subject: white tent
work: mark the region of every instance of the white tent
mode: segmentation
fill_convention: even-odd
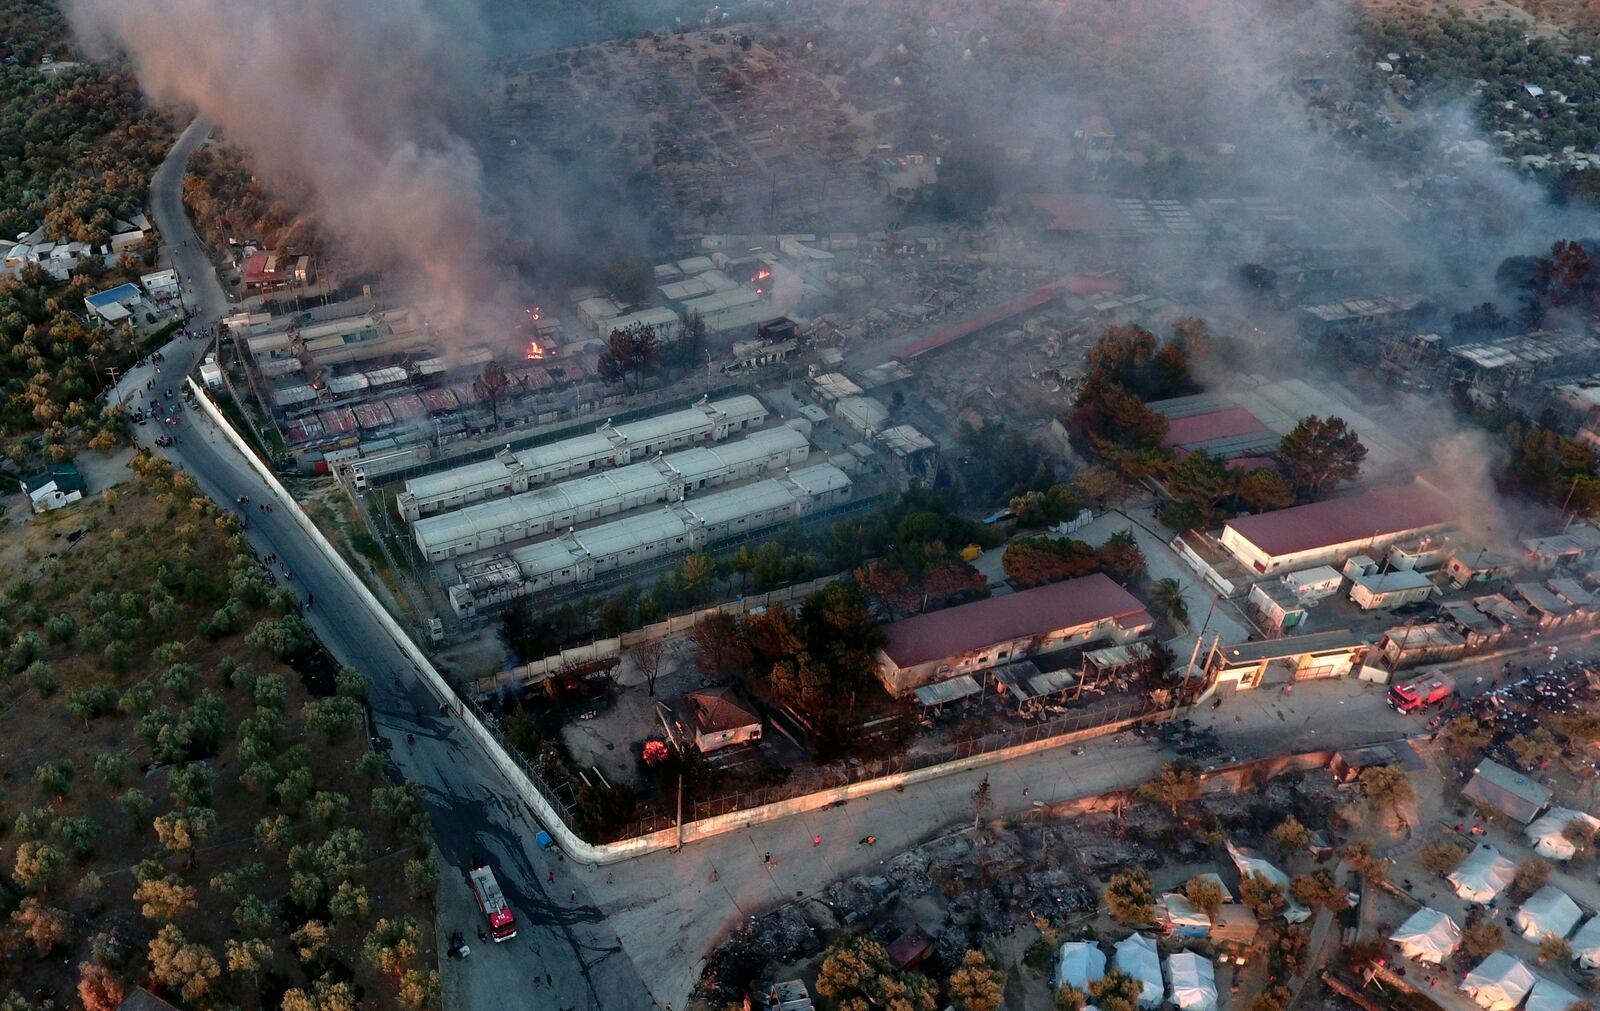
[[[1070,986],[1081,993],[1087,994],[1089,984],[1104,978],[1107,959],[1096,943],[1084,941],[1070,941],[1062,944],[1058,956],[1056,979],[1058,987]]]
[[[1291,877],[1258,853],[1245,847],[1237,847],[1229,841],[1226,846],[1227,851],[1235,863],[1241,878],[1247,877],[1251,874],[1257,874],[1284,888],[1286,895],[1291,883]]]
[[[1600,969],[1600,914],[1590,918],[1571,940],[1574,956],[1580,966],[1586,969]]]
[[[1253,849],[1237,846],[1230,842],[1226,846],[1227,852],[1234,861],[1242,880],[1253,874],[1258,875],[1282,888],[1285,900],[1285,908],[1282,914],[1286,922],[1293,924],[1303,922],[1311,917],[1311,911],[1289,897],[1291,877]]]
[[[1217,886],[1221,893],[1223,903],[1230,903],[1234,901],[1234,897],[1226,884],[1218,873],[1214,872],[1206,872],[1195,876],[1195,880],[1203,879],[1209,881]]]
[[[1564,1011],[1579,1000],[1579,997],[1545,977],[1539,975],[1528,997],[1523,1011]]]
[[[1151,938],[1135,933],[1127,938],[1114,944],[1114,964],[1117,969],[1141,981],[1142,987],[1139,1003],[1141,1007],[1153,1008],[1161,1004],[1164,994],[1163,980],[1156,942]]]
[[[1547,884],[1534,893],[1515,914],[1515,926],[1525,939],[1536,942],[1548,937],[1565,938],[1583,917],[1582,910],[1572,899],[1556,886]]]
[[[1541,855],[1553,860],[1569,860],[1575,855],[1575,848],[1572,842],[1564,836],[1563,831],[1570,822],[1577,821],[1587,822],[1592,828],[1600,830],[1600,820],[1580,811],[1559,807],[1553,807],[1527,827],[1525,834],[1530,845]]]
[[[1515,875],[1515,864],[1503,856],[1491,845],[1479,844],[1448,878],[1458,896],[1465,900],[1481,904],[1493,901],[1511,882]]]
[[[1460,928],[1445,914],[1429,907],[1422,907],[1410,916],[1392,936],[1391,940],[1398,945],[1405,956],[1417,960],[1439,964],[1455,950],[1460,938]]]
[[[1173,954],[1167,959],[1167,972],[1171,982],[1171,1000],[1181,1011],[1217,1011],[1217,993],[1213,966],[1210,960],[1189,951],[1181,951]]]
[[[1184,936],[1203,937],[1208,936],[1212,922],[1207,914],[1193,906],[1184,895],[1173,893],[1167,893],[1162,895],[1160,904],[1161,920],[1170,932]]]
[[[1514,1011],[1535,983],[1534,974],[1520,961],[1502,951],[1492,953],[1467,975],[1459,988],[1487,1011]]]

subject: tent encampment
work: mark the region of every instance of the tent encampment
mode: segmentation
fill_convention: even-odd
[[[1491,845],[1479,844],[1448,878],[1459,898],[1483,905],[1492,901],[1509,886],[1515,875],[1516,865],[1503,856]]]
[[[1600,969],[1600,914],[1589,919],[1571,940],[1575,960],[1584,969]]]
[[[1290,876],[1254,850],[1228,842],[1225,847],[1237,868],[1242,881],[1253,874],[1257,875],[1278,886],[1284,891],[1285,907],[1282,914],[1286,922],[1293,924],[1303,922],[1310,918],[1311,911],[1288,896],[1292,882]]]
[[[1211,928],[1211,920],[1207,914],[1193,906],[1184,895],[1173,893],[1167,893],[1162,895],[1157,917],[1170,933],[1180,936],[1191,937],[1207,937]]]
[[[1140,1007],[1151,1008],[1160,1005],[1164,996],[1163,980],[1157,946],[1155,940],[1135,932],[1127,938],[1114,944],[1114,964],[1117,969],[1141,982],[1142,987],[1139,1001]]]
[[[1549,859],[1562,861],[1569,860],[1575,855],[1576,849],[1574,844],[1564,833],[1566,826],[1573,821],[1587,822],[1592,829],[1600,830],[1600,820],[1580,811],[1559,807],[1553,807],[1527,827],[1525,834],[1530,845],[1541,855]]]
[[[1069,986],[1086,995],[1090,984],[1104,978],[1107,959],[1096,943],[1087,941],[1070,941],[1062,944],[1058,956],[1056,976],[1057,987]]]
[[[1579,997],[1544,976],[1538,976],[1524,1006],[1523,1011],[1565,1011],[1579,1002]]]
[[[1502,951],[1498,951],[1491,954],[1466,975],[1459,988],[1487,1011],[1514,1011],[1536,982],[1534,975],[1522,962]]]
[[[1538,942],[1548,937],[1565,938],[1582,918],[1582,910],[1566,893],[1556,886],[1547,884],[1539,889],[1517,910],[1514,920],[1516,928],[1526,940]]]
[[[1460,928],[1445,914],[1429,907],[1422,907],[1410,916],[1392,936],[1392,940],[1406,957],[1421,961],[1439,964],[1455,950],[1460,938]]]
[[[1182,1011],[1217,1011],[1217,993],[1213,966],[1210,960],[1192,952],[1180,951],[1169,956],[1167,963],[1167,973],[1171,983],[1170,1000]]]

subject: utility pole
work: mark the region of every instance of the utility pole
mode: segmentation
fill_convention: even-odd
[[[681,850],[684,844],[683,809],[683,776],[681,772],[678,776],[676,827],[677,825],[677,841],[676,850]]]
[[[1218,594],[1214,592],[1205,618],[1197,634],[1196,642],[1178,689],[1174,694],[1173,702],[1168,718],[1175,718],[1179,700],[1183,695],[1190,677],[1195,665],[1202,642],[1215,608],[1218,598]],[[1218,633],[1213,644],[1213,651],[1220,642],[1220,633]]]

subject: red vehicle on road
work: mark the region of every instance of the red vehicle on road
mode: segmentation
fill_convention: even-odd
[[[1401,713],[1409,713],[1425,709],[1435,704],[1442,704],[1450,698],[1454,690],[1452,682],[1441,673],[1434,672],[1404,683],[1391,687],[1388,693],[1388,701],[1392,708]]]
[[[487,922],[490,935],[495,942],[502,942],[515,937],[517,933],[516,921],[490,868],[485,864],[469,870],[469,881],[476,900]]]

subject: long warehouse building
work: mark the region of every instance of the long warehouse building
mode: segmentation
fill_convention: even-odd
[[[749,437],[712,447],[696,447],[653,459],[418,520],[413,527],[415,541],[428,560],[436,562],[549,533],[650,504],[681,500],[688,493],[772,472],[805,462],[810,446],[805,436],[789,426],[754,432]]]
[[[697,443],[718,442],[764,423],[769,411],[755,396],[742,395],[713,402],[703,399],[688,409],[613,426],[608,420],[594,432],[515,452],[503,449],[491,459],[407,480],[405,489],[396,499],[397,508],[410,521],[491,498],[521,493],[538,486],[601,468],[624,465],[664,452]]]
[[[567,533],[459,567],[462,582],[448,589],[452,606],[458,617],[471,618],[482,608],[565,585],[588,582],[601,575],[798,520],[849,498],[852,488],[849,476],[831,464],[820,464],[690,501],[670,503],[659,511],[612,521],[586,530]]]

